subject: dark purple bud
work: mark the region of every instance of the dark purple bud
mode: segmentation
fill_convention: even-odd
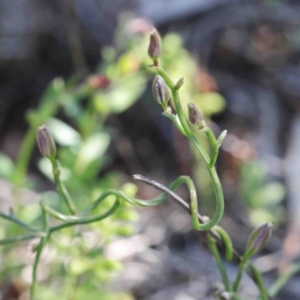
[[[37,144],[40,151],[42,155],[46,157],[51,159],[55,157],[56,153],[56,146],[52,135],[49,129],[44,125],[43,125],[39,127],[37,131]]]
[[[201,113],[195,105],[194,103],[189,103],[188,106],[188,118],[190,123],[194,125],[200,125],[203,120],[203,117]]]
[[[148,53],[149,57],[153,60],[155,66],[156,65],[158,64],[158,59],[161,53],[161,48],[159,35],[155,29],[153,29],[150,34],[150,41],[148,49]]]
[[[246,247],[245,256],[250,257],[254,255],[264,247],[270,239],[272,234],[273,228],[273,224],[269,222],[258,226],[253,230],[248,239],[247,245]]]
[[[171,96],[170,91],[165,81],[161,76],[157,75],[156,74],[154,81],[153,80],[152,90],[155,101],[159,104],[163,106],[164,110],[167,108],[167,104],[170,99]]]

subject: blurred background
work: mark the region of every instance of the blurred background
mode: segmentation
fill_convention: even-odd
[[[267,285],[271,284],[281,272],[299,259],[300,249],[300,157],[300,2],[295,0],[118,0],[51,0],[0,0],[0,207],[5,212],[12,206],[28,222],[38,221],[38,200],[45,197],[60,208],[47,161],[42,159],[35,146],[35,130],[38,125],[46,123],[52,131],[59,148],[59,156],[66,185],[75,196],[77,205],[82,208],[104,190],[123,187],[137,192],[138,198],[149,199],[158,193],[144,184],[132,185],[132,174],[142,174],[167,186],[181,174],[192,176],[197,186],[201,213],[211,215],[214,209],[214,195],[203,163],[186,140],[161,113],[161,109],[153,100],[151,89],[153,74],[145,67],[152,62],[147,56],[148,35],[155,26],[162,36],[162,64],[174,79],[186,78],[181,94],[184,108],[191,101],[197,105],[216,134],[227,128],[228,134],[220,152],[217,167],[224,190],[226,207],[221,224],[229,233],[237,250],[243,252],[249,232],[257,224],[270,221],[275,223],[276,229],[271,241],[254,263],[263,274]],[[193,231],[190,216],[168,200],[157,207],[138,209],[130,207],[111,220],[79,230],[59,232],[42,257],[39,290],[40,299],[78,299],[179,300],[214,299],[214,294],[221,281],[203,234]],[[1,248],[0,299],[26,299],[33,257],[28,242]],[[300,299],[299,277],[294,277],[276,299]],[[253,299],[258,293],[250,278],[244,276],[241,293],[247,299]],[[16,235],[19,229],[1,220],[0,237]],[[235,264],[227,264],[230,278],[234,278],[237,269]],[[187,190],[181,189],[178,194],[187,198]]]

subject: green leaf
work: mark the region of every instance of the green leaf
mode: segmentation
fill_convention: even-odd
[[[92,162],[101,158],[105,153],[110,143],[110,137],[108,133],[104,132],[100,132],[92,135],[83,142],[79,150],[77,158],[74,169],[76,173],[80,172],[84,172],[87,168]]]
[[[205,115],[210,115],[214,114],[219,113],[224,110],[226,103],[223,97],[218,93],[212,92],[208,92],[210,93],[203,93],[199,95],[199,96],[195,98],[195,103],[201,110],[204,114]]]
[[[92,267],[92,266],[89,260],[90,259],[88,259],[84,257],[76,257],[71,260],[68,267],[69,272],[74,275],[79,275],[93,268]]]
[[[100,93],[96,94],[94,99],[96,110],[102,114],[120,113],[129,108],[136,100],[140,96],[143,91],[145,87],[146,82],[144,77],[139,73],[135,73],[127,76],[123,79],[118,82],[115,82],[116,85],[108,92],[106,94]]]
[[[57,119],[53,118],[47,122],[47,125],[53,135],[53,136],[57,143],[64,146],[76,146],[80,143],[81,139],[80,134],[70,126],[63,122]]]
[[[14,164],[12,160],[6,155],[2,153],[0,153],[0,176],[7,179],[8,178],[10,177],[13,172],[14,168]]]
[[[39,170],[50,180],[53,180],[52,167],[51,163],[48,158],[44,158],[44,157],[39,160],[38,165]],[[60,179],[63,181],[68,180],[71,176],[72,175],[69,169],[60,167]]]
[[[265,184],[262,188],[257,190],[252,193],[251,197],[251,201],[254,206],[261,207],[273,206],[276,205],[282,201],[285,195],[285,189],[282,183],[278,182],[274,182],[266,184]]]

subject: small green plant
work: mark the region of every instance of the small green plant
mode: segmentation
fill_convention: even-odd
[[[26,117],[29,126],[21,143],[16,163],[4,154],[0,154],[0,175],[11,190],[12,196],[7,206],[12,208],[1,207],[0,222],[1,255],[5,262],[0,269],[0,280],[13,285],[21,282],[25,287],[20,292],[26,292],[26,287],[31,281],[28,275],[33,264],[32,259],[38,259],[34,272],[39,274],[36,280],[43,283],[31,288],[37,299],[57,299],[58,292],[62,299],[89,299],[114,300],[120,295],[109,290],[108,284],[122,268],[122,263],[108,257],[106,246],[115,238],[131,235],[134,231],[133,222],[139,218],[133,207],[124,200],[118,201],[119,207],[109,216],[96,222],[97,216],[105,215],[112,207],[115,196],[106,194],[106,198],[95,204],[95,199],[104,193],[117,187],[123,193],[131,197],[135,195],[136,187],[131,183],[124,184],[127,180],[124,173],[113,171],[103,171],[108,168],[111,160],[108,150],[111,142],[120,134],[105,122],[110,115],[123,112],[135,102],[146,87],[146,75],[140,68],[147,55],[139,50],[148,43],[141,36],[119,32],[120,36],[116,36],[117,45],[102,49],[102,62],[94,73],[86,78],[71,77],[67,80],[56,78],[49,84],[42,96],[37,107],[28,111]],[[57,145],[55,159],[46,152],[45,145],[55,145],[42,143],[43,139],[49,142],[50,130]],[[59,230],[51,227],[62,225],[62,221],[50,216],[56,212],[59,218],[67,214],[74,225],[64,225]],[[48,125],[40,129],[39,140],[40,150],[45,156],[35,155],[36,137],[36,130],[42,124]],[[49,217],[49,236],[41,241],[47,231],[42,224],[42,220]],[[81,225],[80,220],[84,216],[95,220]],[[32,177],[32,165],[41,172],[37,181],[36,173]],[[32,256],[30,249],[32,243],[38,243]],[[52,252],[57,254],[52,257],[49,264],[47,255]],[[30,195],[29,199],[24,200],[26,194]],[[24,255],[19,256],[19,251],[24,251]],[[18,240],[27,242],[15,244]],[[36,253],[44,254],[37,258]],[[91,212],[86,211],[90,206]]]
[[[99,73],[82,82],[73,78],[66,82],[56,78],[47,89],[37,109],[28,113],[29,128],[21,145],[19,155],[15,165],[4,155],[0,156],[1,165],[6,167],[0,170],[1,174],[19,188],[14,188],[15,200],[14,204],[16,213],[11,208],[8,213],[0,212],[0,218],[9,224],[1,233],[0,245],[5,246],[5,254],[8,258],[13,249],[12,243],[31,240],[38,241],[32,248],[34,256],[30,294],[30,299],[57,299],[57,293],[64,299],[96,299],[107,300],[126,299],[124,295],[119,297],[106,292],[102,285],[96,294],[85,291],[94,283],[105,282],[113,270],[120,268],[119,263],[106,258],[102,250],[114,235],[127,235],[130,231],[124,222],[135,220],[135,215],[132,209],[134,205],[147,207],[159,204],[168,197],[191,214],[193,227],[206,233],[209,247],[218,267],[224,286],[216,295],[219,299],[240,299],[239,292],[240,283],[244,272],[248,273],[257,285],[262,300],[270,299],[279,292],[291,276],[299,271],[300,265],[294,265],[267,290],[261,275],[251,263],[250,258],[263,248],[270,238],[273,226],[270,222],[259,226],[250,234],[244,255],[240,255],[233,247],[228,233],[218,224],[224,213],[224,198],[222,188],[215,166],[219,150],[226,135],[224,130],[217,139],[196,106],[200,105],[204,112],[209,114],[222,107],[222,99],[217,95],[212,93],[208,96],[215,100],[216,107],[207,107],[204,100],[197,97],[196,104],[186,102],[188,119],[185,115],[179,93],[184,83],[183,77],[174,83],[159,62],[162,57],[175,75],[184,68],[188,74],[195,65],[180,44],[177,36],[169,35],[162,41],[169,55],[162,53],[160,38],[155,30],[150,34],[150,44],[148,53],[154,63],[150,68],[156,75],[153,84],[153,93],[155,101],[162,106],[164,116],[170,119],[178,130],[190,140],[202,157],[205,164],[214,189],[216,199],[215,212],[211,218],[199,214],[196,189],[190,177],[182,175],[168,187],[140,175],[134,175],[134,179],[144,182],[158,189],[162,194],[150,200],[135,199],[136,186],[127,183],[119,189],[112,189],[113,186],[120,186],[117,174],[99,179],[97,175],[104,163],[110,136],[104,122],[109,114],[121,112],[131,105],[144,90],[146,82],[145,74],[137,67],[143,62],[144,54],[140,50],[145,44],[139,41],[134,42],[126,52],[118,56],[114,48],[107,48],[103,51],[104,63],[100,68]],[[43,174],[53,180],[58,193],[47,192],[42,194],[38,205],[24,205],[20,199],[20,189],[25,186],[32,188],[36,183],[26,177],[29,161],[37,138],[38,148],[43,156],[39,163],[39,167]],[[63,267],[67,257],[71,259],[67,270],[54,272],[54,288],[43,289],[39,284],[37,276],[42,254],[46,247],[55,248],[59,263]],[[235,280],[230,282],[218,246],[225,247],[225,260],[238,262],[238,272]],[[96,233],[96,240],[104,240],[100,247],[87,247],[83,241],[85,230]],[[187,184],[190,196],[190,204],[173,192],[180,184]],[[55,117],[59,111],[64,113],[70,126]],[[203,136],[207,139],[210,152],[202,145]],[[85,286],[75,295],[73,286]],[[12,265],[16,273],[25,266]],[[13,261],[17,255],[13,255],[8,260]],[[183,56],[184,60],[175,60],[179,56]],[[170,109],[171,101],[175,110]]]
[[[285,273],[267,290],[264,283],[262,276],[250,261],[251,257],[256,254],[264,247],[271,237],[273,226],[270,222],[262,224],[256,227],[249,236],[245,251],[242,256],[233,248],[231,240],[227,232],[221,227],[218,224],[222,217],[224,209],[224,198],[222,188],[215,166],[220,147],[226,135],[226,131],[222,132],[219,137],[216,137],[211,129],[205,122],[201,113],[193,103],[188,104],[188,118],[184,115],[179,95],[179,91],[184,83],[184,79],[180,78],[177,82],[173,81],[162,67],[160,63],[160,58],[162,50],[158,33],[154,29],[150,35],[150,41],[148,53],[154,64],[148,67],[156,73],[153,83],[153,96],[157,103],[161,105],[164,116],[170,119],[178,130],[191,141],[202,157],[206,165],[214,190],[216,199],[215,212],[211,218],[202,215],[198,213],[198,207],[197,196],[195,186],[191,178],[187,176],[181,176],[168,187],[165,186],[141,175],[134,175],[134,179],[141,181],[157,189],[163,193],[160,200],[164,199],[163,195],[167,196],[173,201],[179,205],[191,215],[194,230],[201,230],[206,232],[210,251],[215,259],[224,286],[223,290],[218,291],[215,296],[219,299],[231,299],[238,300],[242,298],[239,295],[239,289],[242,277],[245,271],[249,274],[258,288],[261,300],[267,300],[275,296],[281,289],[291,276],[300,270],[300,265],[295,265]],[[230,261],[235,260],[238,264],[238,271],[234,281],[230,283],[227,272],[219,251],[219,246],[223,246],[225,250],[225,260]],[[174,191],[180,184],[186,184],[190,195],[190,204],[177,195]],[[210,155],[200,142],[195,133],[203,132],[210,146]],[[175,107],[175,115],[172,111],[170,106]]]
[[[56,156],[56,146],[53,138],[49,130],[45,125],[38,128],[37,139],[38,146],[43,156],[50,160],[52,167],[53,175],[56,187],[62,199],[65,203],[69,213],[68,215],[59,212],[52,208],[43,199],[40,203],[42,214],[42,225],[39,227],[34,227],[19,220],[12,211],[9,215],[0,212],[0,217],[1,217],[21,227],[30,232],[29,234],[21,235],[14,237],[4,239],[0,241],[0,246],[14,242],[39,238],[38,244],[33,249],[35,256],[32,275],[32,284],[30,290],[30,299],[36,299],[35,293],[37,281],[37,271],[42,251],[54,232],[59,231],[67,227],[73,227],[80,225],[98,222],[105,219],[114,213],[121,204],[122,206],[124,201],[125,202],[136,205],[147,205],[149,204],[142,201],[137,200],[131,197],[123,191],[119,190],[110,190],[104,193],[95,201],[80,213],[77,213],[77,209],[72,199],[60,178],[60,168]],[[109,209],[103,213],[97,214],[92,214],[104,200],[110,196],[114,196],[114,200],[113,203]],[[61,224],[50,226],[49,221],[50,216],[60,221],[64,221]]]

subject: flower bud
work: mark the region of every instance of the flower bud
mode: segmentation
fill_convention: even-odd
[[[167,108],[167,104],[170,99],[171,95],[168,87],[165,81],[161,76],[157,75],[156,74],[154,81],[153,80],[152,90],[155,101],[163,107],[165,111]]]
[[[227,130],[224,130],[220,135],[217,140],[218,147],[220,147],[222,144],[227,134]]]
[[[43,125],[39,127],[37,131],[37,144],[40,151],[42,155],[50,159],[54,158],[56,154],[56,146],[52,135],[49,129],[49,128],[44,125]]]
[[[250,257],[254,255],[264,247],[270,239],[272,234],[273,228],[273,224],[269,222],[260,225],[255,228],[250,235],[246,246],[245,256]]]
[[[194,103],[189,103],[188,106],[188,118],[190,123],[194,125],[198,125],[199,126],[203,122],[203,118],[202,114],[197,108]]]
[[[90,88],[95,89],[107,88],[110,84],[110,80],[105,76],[101,74],[93,74],[88,78],[87,83]]]
[[[148,49],[148,53],[149,57],[153,60],[154,64],[154,65],[158,65],[158,59],[161,53],[161,48],[159,35],[155,29],[153,29],[150,33],[150,41]]]
[[[183,77],[179,79],[175,86],[176,89],[178,90],[184,83],[184,78]]]

